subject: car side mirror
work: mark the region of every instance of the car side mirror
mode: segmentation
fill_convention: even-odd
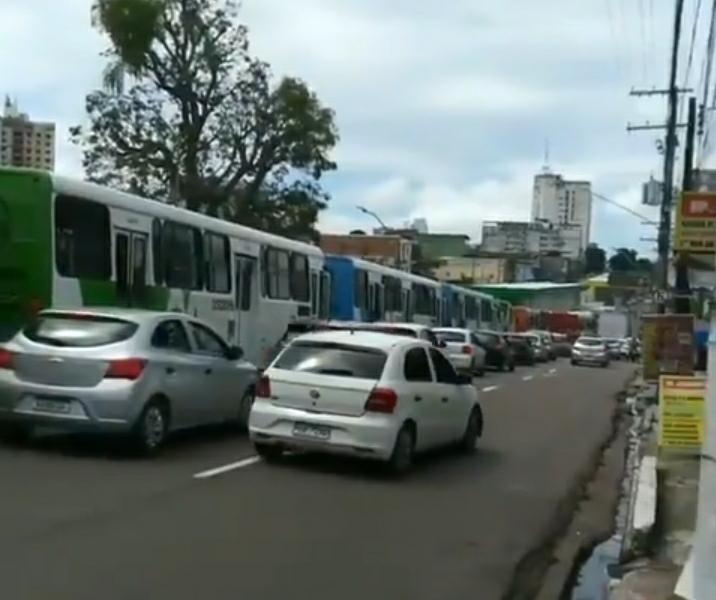
[[[447,343],[443,340],[438,340],[437,345],[437,347],[442,348],[447,348]]]
[[[227,355],[227,359],[231,361],[237,361],[241,359],[244,355],[243,349],[237,346],[231,346],[228,351]]]

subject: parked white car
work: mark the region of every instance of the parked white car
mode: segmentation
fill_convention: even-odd
[[[401,474],[411,467],[414,454],[438,446],[457,443],[466,451],[472,451],[483,428],[483,417],[476,390],[467,378],[459,376],[442,352],[427,342],[411,338],[372,332],[327,331],[303,335],[292,341],[266,370],[257,387],[257,396],[250,415],[249,433],[258,453],[268,460],[276,460],[286,449],[300,449],[348,455],[386,461],[394,473]]]
[[[436,328],[432,330],[439,340],[445,343],[445,352],[456,370],[467,375],[484,375],[485,367],[486,350],[482,346],[474,333],[468,329],[456,328]]]

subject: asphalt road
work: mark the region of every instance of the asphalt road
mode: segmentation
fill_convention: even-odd
[[[486,434],[476,455],[467,457],[445,451],[422,459],[408,479],[394,482],[374,464],[321,457],[293,456],[277,467],[258,461],[245,437],[227,430],[207,430],[178,437],[155,461],[136,459],[114,443],[64,436],[43,436],[27,447],[0,445],[0,599],[11,600],[259,599],[424,600],[499,599],[509,586],[518,561],[544,534],[575,479],[609,431],[614,398],[632,372],[632,366],[616,362],[609,370],[571,367],[565,360],[476,380],[486,414]]]

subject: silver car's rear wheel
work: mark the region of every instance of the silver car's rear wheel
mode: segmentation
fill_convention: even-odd
[[[147,454],[152,454],[157,452],[166,440],[168,429],[168,425],[167,412],[160,402],[152,401],[145,408],[137,424],[135,434],[135,438],[140,450]]]

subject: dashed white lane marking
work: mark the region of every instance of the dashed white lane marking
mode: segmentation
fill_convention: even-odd
[[[488,392],[493,391],[499,388],[499,386],[493,385],[494,386],[489,386],[482,388],[483,393],[484,392]]]
[[[527,375],[529,376],[524,376],[522,377],[523,381],[528,381],[533,379],[533,375]]]
[[[548,372],[544,374],[545,377],[549,377],[555,375],[557,371],[557,369],[555,368],[553,368],[548,371]]]
[[[194,479],[205,479],[220,475],[230,471],[253,465],[261,461],[260,456],[254,456],[245,459],[201,472],[194,474]]]

